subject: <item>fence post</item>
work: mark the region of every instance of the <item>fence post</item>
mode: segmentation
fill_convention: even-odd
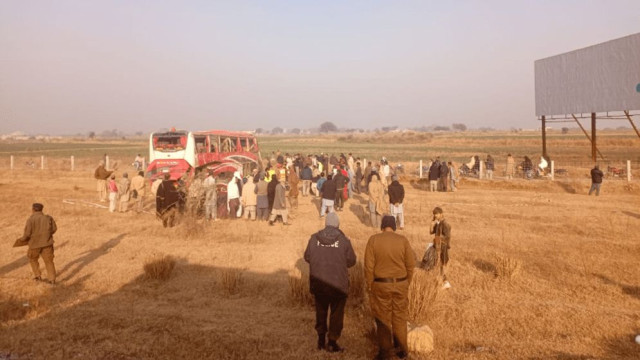
[[[74,157],[72,154],[71,159],[71,171],[74,171],[75,169],[75,164]]]
[[[484,169],[484,165],[482,161],[480,159],[479,166],[479,172],[478,176],[480,180],[481,179],[483,178]]]
[[[552,159],[550,163],[551,169],[550,167],[551,171],[551,180],[554,181],[554,162]]]
[[[44,170],[45,165],[44,161],[45,163],[45,156],[43,155],[41,155],[41,170]]]
[[[107,155],[104,157],[106,158],[105,163],[105,169],[109,169],[110,168],[109,165],[109,156]]]
[[[629,160],[627,160],[627,181],[630,182],[631,182],[631,161]]]
[[[10,170],[13,170],[14,168],[14,157],[12,154],[10,157]]]
[[[423,162],[424,161],[420,160],[419,165],[419,178],[422,179],[423,175]]]

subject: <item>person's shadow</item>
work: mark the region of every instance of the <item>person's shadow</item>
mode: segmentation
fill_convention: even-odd
[[[72,261],[68,263],[58,272],[58,276],[62,275],[70,269],[73,268],[70,273],[60,280],[64,281],[68,280],[72,278],[77,274],[86,266],[101,256],[106,254],[112,248],[118,245],[122,239],[126,236],[126,233],[123,233],[109,240],[105,243],[98,247],[91,250],[85,252],[81,254],[81,256]]]
[[[624,293],[631,296],[637,298],[635,299],[640,299],[640,286],[634,286],[623,284],[614,280],[610,279],[607,277],[603,275],[594,273],[593,275],[600,279],[606,284],[612,285],[619,286],[623,292]]]
[[[29,262],[28,258],[25,255],[14,261],[1,267],[0,268],[0,276],[1,276],[28,264]],[[67,240],[59,245],[54,244],[54,250],[57,250],[63,248],[68,242]],[[25,250],[26,250],[27,246],[24,246]]]

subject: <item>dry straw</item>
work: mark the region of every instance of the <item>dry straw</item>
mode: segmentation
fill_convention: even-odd
[[[313,298],[310,292],[309,283],[309,278],[308,271],[304,271],[304,272],[297,268],[295,268],[289,272],[289,292],[290,298],[293,303],[304,306],[313,305]]]
[[[409,288],[409,318],[412,323],[421,325],[424,324],[428,316],[429,312],[434,306],[441,284],[440,280],[435,271],[425,271],[417,268],[414,273],[412,281]]]
[[[171,256],[158,254],[153,256],[145,262],[144,267],[145,278],[149,280],[167,280],[171,275],[174,268],[176,264],[176,260]]]
[[[520,272],[522,263],[521,261],[516,259],[505,256],[506,255],[494,254],[495,270],[495,275],[497,278],[509,281],[513,280]]]
[[[225,268],[220,270],[218,274],[219,278],[219,282],[225,295],[230,296],[239,293],[241,285],[243,281],[243,269],[233,268]]]

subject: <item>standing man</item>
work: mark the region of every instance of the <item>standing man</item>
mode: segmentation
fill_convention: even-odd
[[[308,242],[304,255],[304,260],[310,264],[310,292],[315,296],[316,319],[315,328],[318,335],[318,349],[324,349],[327,331],[329,340],[327,346],[328,352],[338,352],[344,350],[337,343],[343,327],[344,310],[349,290],[349,276],[348,269],[356,264],[356,256],[350,241],[339,228],[339,219],[336,213],[332,212],[327,215],[324,229],[312,235]],[[327,326],[327,317],[329,313],[329,308],[331,310],[329,326]]]
[[[438,259],[440,270],[440,274],[442,277],[443,283],[442,288],[447,289],[451,287],[450,283],[447,280],[445,270],[449,260],[449,254],[451,234],[451,227],[444,218],[443,210],[439,207],[433,209],[433,218],[431,226],[430,233],[435,235],[433,243],[439,256]]]
[[[107,180],[111,175],[113,171],[107,171],[105,167],[105,163],[102,159],[99,164],[94,173],[94,177],[97,181],[97,187],[98,197],[99,201],[103,202],[107,202]]]
[[[506,172],[505,176],[506,174],[507,179],[512,180],[513,178],[515,166],[515,162],[514,159],[510,153],[509,153],[507,157]]]
[[[241,202],[244,209],[244,218],[247,219],[256,220],[257,196],[256,187],[257,177],[256,176],[252,177],[249,177],[247,181],[244,185],[242,189],[242,193]]]
[[[158,186],[156,198],[156,209],[157,215],[162,221],[164,227],[173,227],[175,222],[175,217],[180,199],[180,197],[177,188],[177,182],[170,180],[170,173],[165,173],[163,182]]]
[[[334,212],[334,203],[336,195],[336,184],[332,178],[332,174],[328,174],[326,180],[322,182],[318,181],[318,185],[320,188],[320,195],[322,199],[320,217],[323,217],[327,211]]]
[[[260,172],[259,176],[259,180],[254,190],[256,194],[257,218],[259,220],[268,220],[269,216],[269,209],[268,188],[268,184],[265,180],[265,172]]]
[[[363,175],[363,174],[360,161],[357,161],[355,167],[356,165],[355,176],[354,191],[358,194],[360,194],[361,190]]]
[[[396,228],[395,219],[391,216],[385,216],[382,220],[381,233],[371,236],[368,241],[365,252],[364,269],[367,288],[370,299],[371,309],[375,319],[377,330],[377,340],[379,347],[378,359],[391,359],[394,345],[401,348],[395,355],[402,359],[407,357],[408,353],[407,336],[408,304],[408,292],[415,265],[415,255],[406,237],[395,233]]]
[[[597,163],[593,169],[592,169],[590,173],[591,175],[592,183],[591,187],[589,191],[590,196],[595,189],[596,195],[597,196],[599,196],[600,189],[604,174],[603,173],[599,168],[599,166]]]
[[[139,212],[143,211],[143,201],[145,194],[146,187],[146,183],[144,177],[144,171],[139,171],[137,175],[131,180],[132,195],[135,200],[135,212]]]
[[[313,176],[313,172],[309,164],[305,163],[304,167],[300,172],[300,178],[302,181],[302,196],[305,197],[309,195],[309,192]]]
[[[227,199],[229,211],[229,216],[231,219],[235,219],[239,217],[238,213],[240,209],[240,198],[241,194],[242,180],[239,172],[236,171],[227,186]]]
[[[439,176],[440,174],[439,184],[440,190],[444,192],[447,192],[447,184],[449,176],[449,169],[445,160],[442,160],[440,167],[440,169]]]
[[[109,211],[111,212],[115,212],[118,198],[118,187],[115,178],[115,174],[112,174],[107,184],[109,193]]]
[[[337,171],[333,177],[333,181],[335,182],[336,187],[336,191],[334,195],[335,201],[335,211],[342,211],[344,204],[344,192],[348,182],[349,182],[349,178],[344,175],[343,171],[339,164],[336,168]]]
[[[440,164],[438,160],[432,162],[429,170],[430,192],[434,192],[438,190],[438,181],[440,177]]]
[[[454,164],[450,161],[448,163],[449,170],[450,186],[451,191],[454,192],[456,191],[456,187],[457,177],[458,171]]]
[[[203,182],[203,186],[205,197],[204,205],[205,209],[205,219],[217,221],[217,195],[216,182],[213,171],[209,169],[207,176]]]
[[[287,220],[288,215],[288,211],[286,207],[286,192],[285,181],[283,180],[278,183],[276,187],[275,192],[273,207],[269,221],[269,225],[273,226],[275,220],[278,215],[282,216],[283,225],[290,225]]]
[[[379,228],[381,223],[382,217],[386,210],[385,193],[385,189],[381,182],[380,177],[376,170],[373,170],[370,175],[369,182],[369,198],[368,207],[370,215],[371,226],[374,228]]]
[[[128,205],[130,198],[130,194],[131,182],[128,178],[128,174],[126,172],[122,174],[122,177],[118,185],[118,192],[119,204],[118,211],[122,213],[128,211]]]
[[[363,178],[365,182],[365,191],[369,192],[369,186],[370,176],[372,169],[372,164],[370,160],[366,165],[364,171]]]
[[[53,234],[58,230],[54,219],[50,216],[42,213],[43,205],[35,202],[32,206],[32,214],[26,223],[23,236],[15,241],[14,247],[28,245],[29,247],[27,254],[34,276],[34,281],[42,281],[38,258],[42,256],[49,277],[44,281],[50,284],[55,284],[56,276],[56,272],[54,262]]]
[[[392,175],[392,183],[388,186],[388,191],[390,206],[390,214],[396,219],[396,223],[399,223],[400,230],[404,230],[403,198],[405,194],[403,185],[399,184],[397,175]]]
[[[494,160],[492,156],[488,154],[487,156],[486,163],[486,169],[487,173],[486,178],[490,180],[494,179],[493,178],[494,164]]]

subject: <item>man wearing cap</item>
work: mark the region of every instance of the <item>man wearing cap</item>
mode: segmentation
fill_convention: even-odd
[[[312,235],[308,242],[304,255],[304,260],[310,264],[310,292],[315,296],[316,320],[315,326],[318,336],[318,349],[326,349],[330,352],[338,352],[344,350],[337,343],[343,327],[344,310],[349,290],[349,276],[348,269],[356,264],[356,256],[350,241],[339,228],[339,217],[334,211],[327,215],[324,229]],[[328,331],[328,344],[324,344]],[[327,316],[329,316],[329,324],[327,327]]]
[[[396,219],[399,224],[400,230],[404,230],[404,225],[403,202],[405,193],[403,185],[399,184],[398,180],[398,176],[394,174],[392,177],[392,183],[388,186],[388,191],[390,206],[390,214]]]
[[[395,355],[401,358],[406,358],[408,353],[407,336],[408,302],[408,291],[415,265],[415,255],[406,237],[395,233],[396,227],[394,216],[384,216],[381,226],[382,232],[370,237],[366,246],[364,262],[365,278],[372,311],[376,322],[379,351],[377,359],[391,359],[394,346],[399,348]]]
[[[19,246],[28,245],[29,247],[27,254],[34,276],[34,280],[38,281],[42,281],[38,258],[42,256],[48,275],[47,283],[54,284],[56,279],[56,272],[54,264],[53,234],[58,230],[54,219],[50,216],[42,213],[43,205],[35,202],[32,206],[32,214],[26,223],[23,236],[15,241],[14,246]]]
[[[97,187],[98,197],[99,201],[103,202],[107,202],[107,179],[111,176],[112,172],[105,169],[105,162],[101,160],[99,164],[94,173],[94,177],[97,181]]]
[[[433,211],[433,219],[431,225],[430,234],[434,234],[434,240],[433,242],[439,255],[438,260],[440,270],[440,274],[442,277],[443,283],[442,288],[447,289],[451,288],[451,285],[447,279],[446,274],[446,266],[449,260],[449,254],[451,235],[451,227],[445,219],[442,208],[436,207]]]

